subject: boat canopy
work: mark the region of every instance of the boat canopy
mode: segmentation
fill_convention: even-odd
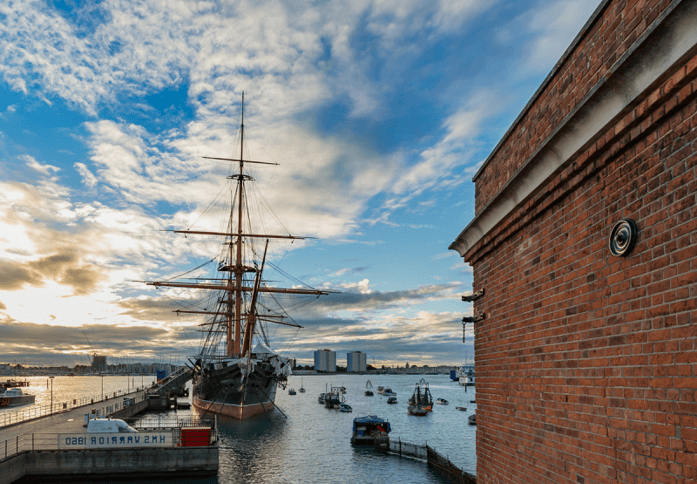
[[[390,422],[386,420],[373,415],[368,416],[360,417],[354,419],[353,424],[353,431],[356,432],[357,425],[365,425],[377,427],[379,425],[388,434],[391,430]]]

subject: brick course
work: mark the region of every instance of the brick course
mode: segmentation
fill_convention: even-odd
[[[655,87],[630,106],[615,123],[597,134],[587,148],[578,153],[469,250],[464,258],[474,266],[474,289],[486,288],[486,295],[474,303],[475,313],[484,312],[487,319],[475,325],[475,353],[477,372],[477,478],[480,483],[697,483],[697,152],[697,54],[672,67]],[[669,5],[669,1],[609,1],[573,51],[506,136],[476,179],[478,211],[490,201],[578,102]],[[613,223],[629,216],[639,227],[638,243],[627,258],[612,257],[607,245]]]

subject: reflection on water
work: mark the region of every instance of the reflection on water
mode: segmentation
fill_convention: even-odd
[[[450,402],[448,406],[434,405],[434,410],[425,417],[408,416],[407,402],[421,376],[363,375],[326,376],[304,376],[302,382],[307,391],[293,396],[279,388],[276,403],[283,412],[273,411],[242,422],[218,415],[220,438],[220,470],[217,478],[205,479],[186,478],[186,482],[201,484],[227,483],[236,484],[353,482],[380,483],[441,483],[446,482],[421,462],[376,453],[368,448],[355,448],[350,445],[353,418],[372,414],[389,419],[393,429],[391,437],[422,444],[427,443],[466,471],[474,472],[476,468],[475,441],[476,427],[467,425],[467,417],[475,411],[475,389],[462,387],[445,375],[430,375],[425,377],[434,399],[444,398]],[[317,403],[317,396],[331,385],[347,387],[346,402],[353,407],[353,413],[342,413],[337,410],[330,410]],[[100,390],[100,377],[55,377],[53,394],[70,395],[74,388],[85,388],[88,393]],[[387,398],[379,395],[368,397],[363,395],[368,378],[376,389],[378,385],[389,386],[397,393],[399,404],[386,405]],[[192,409],[167,412],[168,416],[212,416],[192,407]],[[117,390],[126,382],[126,377],[105,377],[105,388]],[[293,376],[288,387],[300,388],[300,377]],[[467,413],[455,409],[458,405],[468,407]]]

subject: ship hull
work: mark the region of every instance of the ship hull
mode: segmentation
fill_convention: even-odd
[[[276,355],[258,355],[250,361],[246,359],[234,359],[221,361],[215,364],[204,364],[194,374],[192,403],[196,407],[210,414],[223,415],[242,420],[273,410],[277,387],[279,383],[284,384],[289,373],[288,360]]]
[[[194,406],[208,413],[218,415],[223,415],[237,419],[242,420],[262,414],[272,410],[275,405],[273,401],[247,405],[238,405],[227,403],[218,403],[201,399],[194,396],[193,401]]]

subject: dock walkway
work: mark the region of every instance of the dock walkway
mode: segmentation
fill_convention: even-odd
[[[63,411],[55,412],[51,415],[41,416],[0,428],[0,442],[13,439],[24,434],[41,433],[72,433],[84,431],[84,414],[93,412],[101,416],[107,416],[123,409],[124,398],[133,398],[136,404],[145,398],[145,391],[137,391],[127,394],[122,394],[115,397],[98,402],[90,403]]]

